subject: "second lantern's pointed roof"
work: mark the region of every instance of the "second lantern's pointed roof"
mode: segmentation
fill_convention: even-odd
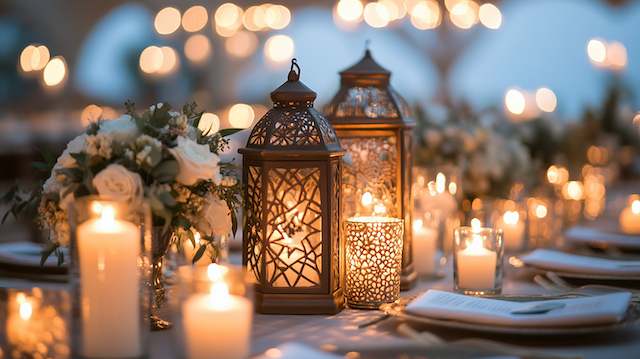
[[[339,73],[343,77],[348,77],[352,76],[356,77],[369,76],[376,76],[389,77],[392,73],[377,62],[376,62],[372,55],[370,50],[366,48],[364,55],[361,60],[344,70]]]

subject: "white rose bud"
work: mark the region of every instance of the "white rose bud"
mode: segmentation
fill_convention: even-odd
[[[232,228],[231,213],[227,203],[211,193],[206,198],[203,206],[198,216],[198,221],[195,227],[202,234],[209,236],[215,236],[230,235]]]
[[[143,187],[141,177],[136,173],[127,170],[124,166],[117,164],[111,164],[97,174],[94,178],[92,182],[100,196],[118,201],[122,201],[135,204],[140,202],[143,197]]]
[[[179,166],[178,174],[176,178],[177,182],[190,186],[201,180],[212,180],[216,183],[220,183],[219,157],[210,151],[209,146],[199,144],[193,140],[180,136],[177,139],[177,146],[169,150],[176,159]]]

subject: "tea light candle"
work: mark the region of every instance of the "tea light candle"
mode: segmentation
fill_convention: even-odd
[[[466,242],[466,248],[456,251],[456,265],[457,285],[460,289],[467,290],[476,290],[481,291],[485,289],[490,289],[495,287],[496,273],[498,255],[495,251],[485,248],[484,239],[482,235],[479,221],[473,221],[471,229],[470,238],[457,238],[456,240],[460,242]],[[458,229],[457,236],[464,236]]]
[[[252,315],[252,306],[250,301],[246,298],[230,294],[228,284],[222,280],[220,271],[227,268],[212,263],[208,268],[209,277],[212,281],[210,293],[193,295],[184,302],[182,306],[184,337],[188,358],[195,359],[204,359],[213,357],[234,359],[247,358],[249,354],[249,343]]]
[[[416,270],[419,275],[425,275],[434,274],[436,270],[435,262],[436,264],[437,236],[437,232],[434,228],[425,227],[421,218],[413,221],[413,262]]]
[[[140,299],[138,260],[140,252],[140,232],[137,226],[132,223],[115,218],[115,208],[104,205],[99,218],[91,219],[79,225],[77,231],[77,243],[80,266],[80,283],[82,307],[82,352],[85,357],[136,357],[142,354]]]
[[[640,234],[640,199],[633,199],[630,205],[623,209],[619,217],[619,220],[621,231],[628,234]]]
[[[400,292],[400,279],[404,221],[397,218],[371,216],[373,217],[354,217],[347,219],[345,223],[346,241],[346,296],[348,305],[356,308],[377,309],[380,304],[393,302],[399,298]]]
[[[519,250],[523,248],[525,229],[525,225],[524,221],[520,220],[520,215],[518,211],[508,211],[510,210],[504,212],[503,216],[498,220],[497,227],[502,229],[504,234],[505,249],[511,251]]]

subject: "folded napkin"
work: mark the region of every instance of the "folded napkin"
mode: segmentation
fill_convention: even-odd
[[[515,302],[470,296],[435,290],[430,290],[414,300],[406,308],[407,312],[432,318],[461,321],[470,323],[522,327],[542,326],[547,327],[561,327],[615,323],[623,319],[630,303],[631,294],[627,292],[621,292],[599,296],[530,302]],[[512,311],[523,310],[541,303],[550,303],[555,302],[565,303],[564,307],[552,310],[543,314],[511,314]]]
[[[525,264],[550,270],[556,270],[582,274],[605,275],[640,276],[640,261],[616,260],[585,256],[566,253],[558,251],[543,249],[538,249],[519,258],[525,263]]]
[[[568,243],[587,244],[606,244],[628,248],[636,248],[640,249],[640,236],[636,235],[630,235],[619,233],[614,233],[595,228],[580,226],[575,226],[565,232],[565,237]]]
[[[257,357],[256,359],[269,359],[273,358],[284,359],[296,359],[300,358],[311,359],[332,359],[343,358],[340,356],[317,350],[303,344],[293,342],[295,343],[286,343],[274,348],[267,350],[264,354]]]

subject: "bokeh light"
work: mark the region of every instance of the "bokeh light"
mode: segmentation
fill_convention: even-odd
[[[25,72],[38,71],[43,69],[50,60],[50,54],[49,50],[46,46],[42,45],[37,46],[35,45],[29,45],[24,48],[20,55],[19,61],[21,70]]]
[[[203,6],[197,5],[191,7],[185,11],[182,17],[182,26],[185,31],[190,32],[195,32],[199,31],[205,27],[207,23],[208,19],[208,14],[207,9]]]
[[[587,45],[587,51],[589,59],[596,65],[603,65],[606,59],[607,54],[607,50],[604,41],[597,39],[590,39]]]
[[[506,109],[512,114],[519,115],[523,114],[526,106],[526,100],[524,95],[521,90],[515,89],[510,89],[506,92],[504,100]]]
[[[250,105],[239,103],[232,106],[229,110],[228,116],[229,122],[233,128],[249,128],[252,124],[254,120],[255,116],[253,109]]]
[[[606,54],[606,60],[607,64],[611,69],[616,70],[621,70],[625,68],[627,64],[627,51],[625,45],[619,42],[615,41],[607,45]]]
[[[209,39],[205,35],[201,34],[194,34],[189,37],[186,41],[184,47],[184,51],[186,58],[190,61],[194,63],[202,63],[210,57],[211,53],[211,44]]]
[[[102,116],[103,111],[101,107],[97,105],[93,104],[89,104],[82,110],[80,118],[83,126],[85,127],[91,123],[97,122]]]
[[[483,3],[479,8],[479,19],[482,24],[486,27],[490,29],[499,29],[502,23],[502,15],[498,7],[490,3]]]
[[[405,5],[403,1],[399,0],[378,0],[379,4],[383,6],[386,10],[389,15],[389,21],[399,20],[405,17],[407,13]]]
[[[359,22],[362,16],[364,8],[360,0],[339,0],[336,6],[336,13],[340,19],[346,22]]]
[[[372,27],[377,28],[381,28],[387,26],[390,20],[389,14],[387,10],[384,6],[376,2],[372,2],[367,4],[364,8],[364,19],[367,24]]]
[[[455,3],[450,9],[449,13],[449,17],[452,23],[456,26],[462,29],[469,29],[477,23],[478,19],[478,14],[479,8],[478,4],[473,1],[469,0],[462,0]]]
[[[140,68],[144,73],[151,74],[156,72],[162,67],[163,63],[163,53],[159,46],[149,46],[143,50],[140,56],[139,63]]]
[[[243,24],[246,29],[250,31],[260,31],[266,28],[267,26],[265,22],[265,13],[266,7],[262,6],[251,6],[247,8],[243,15]]]
[[[201,116],[197,127],[201,130],[204,135],[210,135],[214,134],[218,132],[220,127],[220,120],[218,116],[214,113],[204,112]]]
[[[284,28],[289,25],[291,18],[291,14],[288,8],[282,5],[271,5],[266,8],[264,15],[264,21],[266,25],[270,28],[275,30],[279,30]]]
[[[442,18],[440,7],[435,0],[423,0],[418,2],[412,7],[410,12],[412,25],[418,29],[422,30],[433,29],[440,25]]]
[[[216,31],[220,36],[227,37],[233,36],[239,29],[242,25],[243,21],[243,9],[232,3],[227,3],[220,5],[214,14],[215,26]]]
[[[535,95],[536,103],[539,109],[544,112],[552,112],[556,110],[557,104],[557,99],[555,93],[551,89],[544,87],[537,89]]]
[[[161,75],[166,75],[174,72],[178,67],[179,63],[179,59],[176,51],[172,48],[167,46],[160,47],[162,54],[162,59],[160,68],[158,68],[157,73]]]
[[[257,36],[253,33],[248,31],[240,31],[225,40],[225,48],[227,52],[231,55],[235,57],[241,58],[245,58],[249,56],[254,53],[256,49],[258,44],[258,40]]]
[[[181,15],[179,10],[173,7],[166,7],[159,11],[156,16],[154,22],[154,26],[157,33],[161,35],[168,35],[173,33],[180,27],[181,21]]]
[[[43,80],[46,86],[53,87],[59,85],[66,79],[67,73],[66,62],[62,56],[56,56],[49,61],[45,67],[43,73]]]
[[[295,49],[294,42],[289,36],[285,35],[274,35],[267,39],[264,48],[264,52],[267,59],[271,61],[276,63],[280,63],[288,61],[293,57]]]

